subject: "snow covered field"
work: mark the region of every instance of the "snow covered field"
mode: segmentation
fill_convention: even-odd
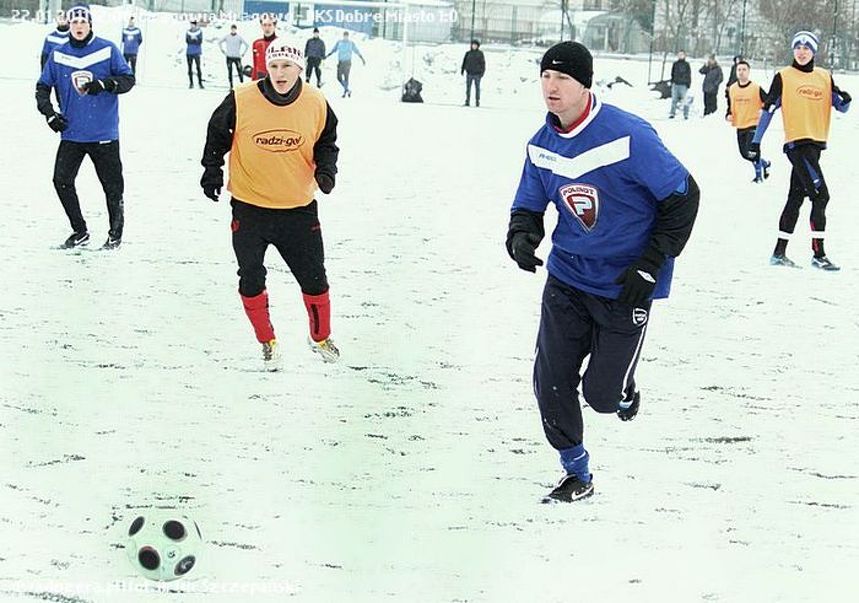
[[[225,89],[187,90],[184,62],[175,61],[184,26],[146,35],[140,85],[121,98],[121,141],[126,183],[126,232],[119,252],[66,253],[53,249],[69,232],[50,180],[57,140],[35,108],[36,53],[46,28],[31,24],[0,24],[0,50],[34,48],[32,61],[12,64],[0,83],[2,217],[3,292],[0,301],[0,601],[278,601],[289,598],[312,601],[848,601],[859,595],[853,572],[859,559],[859,473],[855,443],[859,432],[859,269],[856,112],[833,117],[831,144],[822,161],[831,192],[826,250],[843,271],[832,274],[811,270],[806,205],[788,253],[803,270],[768,266],[789,177],[778,118],[763,142],[773,175],[764,185],[751,184],[751,168],[737,156],[734,131],[717,116],[668,122],[668,104],[646,92],[646,62],[597,58],[595,81],[621,75],[636,86],[604,90],[604,99],[648,118],[702,186],[701,211],[690,244],[677,265],[672,299],[656,304],[637,378],[643,392],[642,413],[632,424],[586,411],[586,439],[598,494],[575,505],[543,506],[537,501],[560,475],[556,455],[545,442],[529,380],[544,272],[535,277],[517,269],[503,250],[507,219],[527,140],[543,121],[534,52],[488,49],[482,109],[464,109],[458,69],[464,46],[416,50],[427,105],[401,105],[397,92],[380,88],[400,55],[384,41],[359,42],[369,66],[353,68],[354,98],[341,100],[328,62],[326,93],[340,120],[341,171],[333,195],[319,199],[341,364],[324,366],[305,347],[306,317],[297,286],[274,252],[268,255],[272,316],[286,355],[287,371],[271,374],[257,372],[259,350],[239,303],[229,231],[229,204],[205,200],[198,185],[205,124]],[[196,517],[207,545],[197,569],[165,595],[135,575],[120,546],[138,508],[179,507]],[[77,184],[95,242],[106,236],[107,220],[101,191],[88,160]],[[96,11],[94,30],[111,38],[124,21],[119,11]],[[209,78],[224,79],[222,60],[207,46]],[[842,88],[859,93],[859,77],[835,75]],[[141,592],[109,592],[116,580]],[[772,75],[752,72],[766,86]]]

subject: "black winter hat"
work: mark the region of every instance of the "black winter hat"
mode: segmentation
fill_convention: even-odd
[[[593,57],[587,48],[579,42],[565,41],[552,46],[542,57],[540,71],[553,70],[568,74],[587,88],[591,88],[593,72]]]

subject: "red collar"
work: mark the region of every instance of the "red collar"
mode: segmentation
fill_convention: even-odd
[[[589,94],[587,104],[584,110],[580,116],[567,128],[563,129],[556,125],[552,125],[558,133],[564,134],[568,134],[583,123],[589,115],[591,111],[592,105],[592,95]]]

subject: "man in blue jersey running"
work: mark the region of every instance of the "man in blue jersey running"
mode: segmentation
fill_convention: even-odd
[[[54,167],[53,183],[73,230],[61,247],[72,248],[87,244],[90,237],[81,209],[75,186],[75,179],[85,156],[90,156],[105,194],[109,218],[109,233],[103,248],[114,249],[120,245],[124,223],[123,197],[124,185],[119,149],[118,114],[118,95],[129,91],[135,83],[131,70],[114,44],[92,34],[90,10],[85,6],[79,5],[71,8],[67,13],[71,33],[69,41],[51,52],[36,86],[37,108],[45,117],[50,128],[62,135]],[[55,111],[50,99],[51,89],[57,90],[63,112]]]
[[[548,113],[546,122],[528,143],[524,168],[512,208],[506,245],[509,254],[522,270],[533,272],[544,263],[534,254],[544,235],[543,214],[550,201],[559,212],[547,265],[548,277],[544,290],[533,377],[533,383],[547,440],[558,451],[565,474],[543,502],[571,502],[591,495],[594,489],[588,453],[583,444],[583,423],[578,388],[585,402],[598,413],[616,414],[624,422],[636,417],[641,399],[633,376],[642,348],[652,299],[668,297],[675,257],[680,254],[691,233],[698,207],[699,189],[689,172],[665,147],[651,126],[644,120],[602,102],[592,91],[593,57],[582,44],[565,41],[550,48],[541,60],[541,84]],[[587,370],[580,376],[583,362],[589,355]]]

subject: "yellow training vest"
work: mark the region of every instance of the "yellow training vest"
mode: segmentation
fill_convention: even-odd
[[[324,128],[327,114],[327,106],[324,96],[315,88],[303,85],[298,98],[287,106],[277,106],[267,100],[257,86],[257,81],[236,86],[234,93],[236,104],[236,124],[230,156],[230,176],[227,188],[237,200],[260,207],[282,209],[306,206],[312,202],[317,187],[314,175],[315,169],[313,149]]]
[[[786,143],[802,139],[808,139],[820,142],[827,142],[831,115],[832,91],[832,80],[829,71],[816,67],[809,74],[792,67],[787,67],[780,70],[783,87],[782,92],[782,114]]]
[[[757,83],[751,82],[746,87],[740,87],[739,82],[735,82],[729,88],[730,107],[733,126],[739,129],[743,129],[753,127],[758,124],[761,109],[763,105],[760,99],[760,87]]]

